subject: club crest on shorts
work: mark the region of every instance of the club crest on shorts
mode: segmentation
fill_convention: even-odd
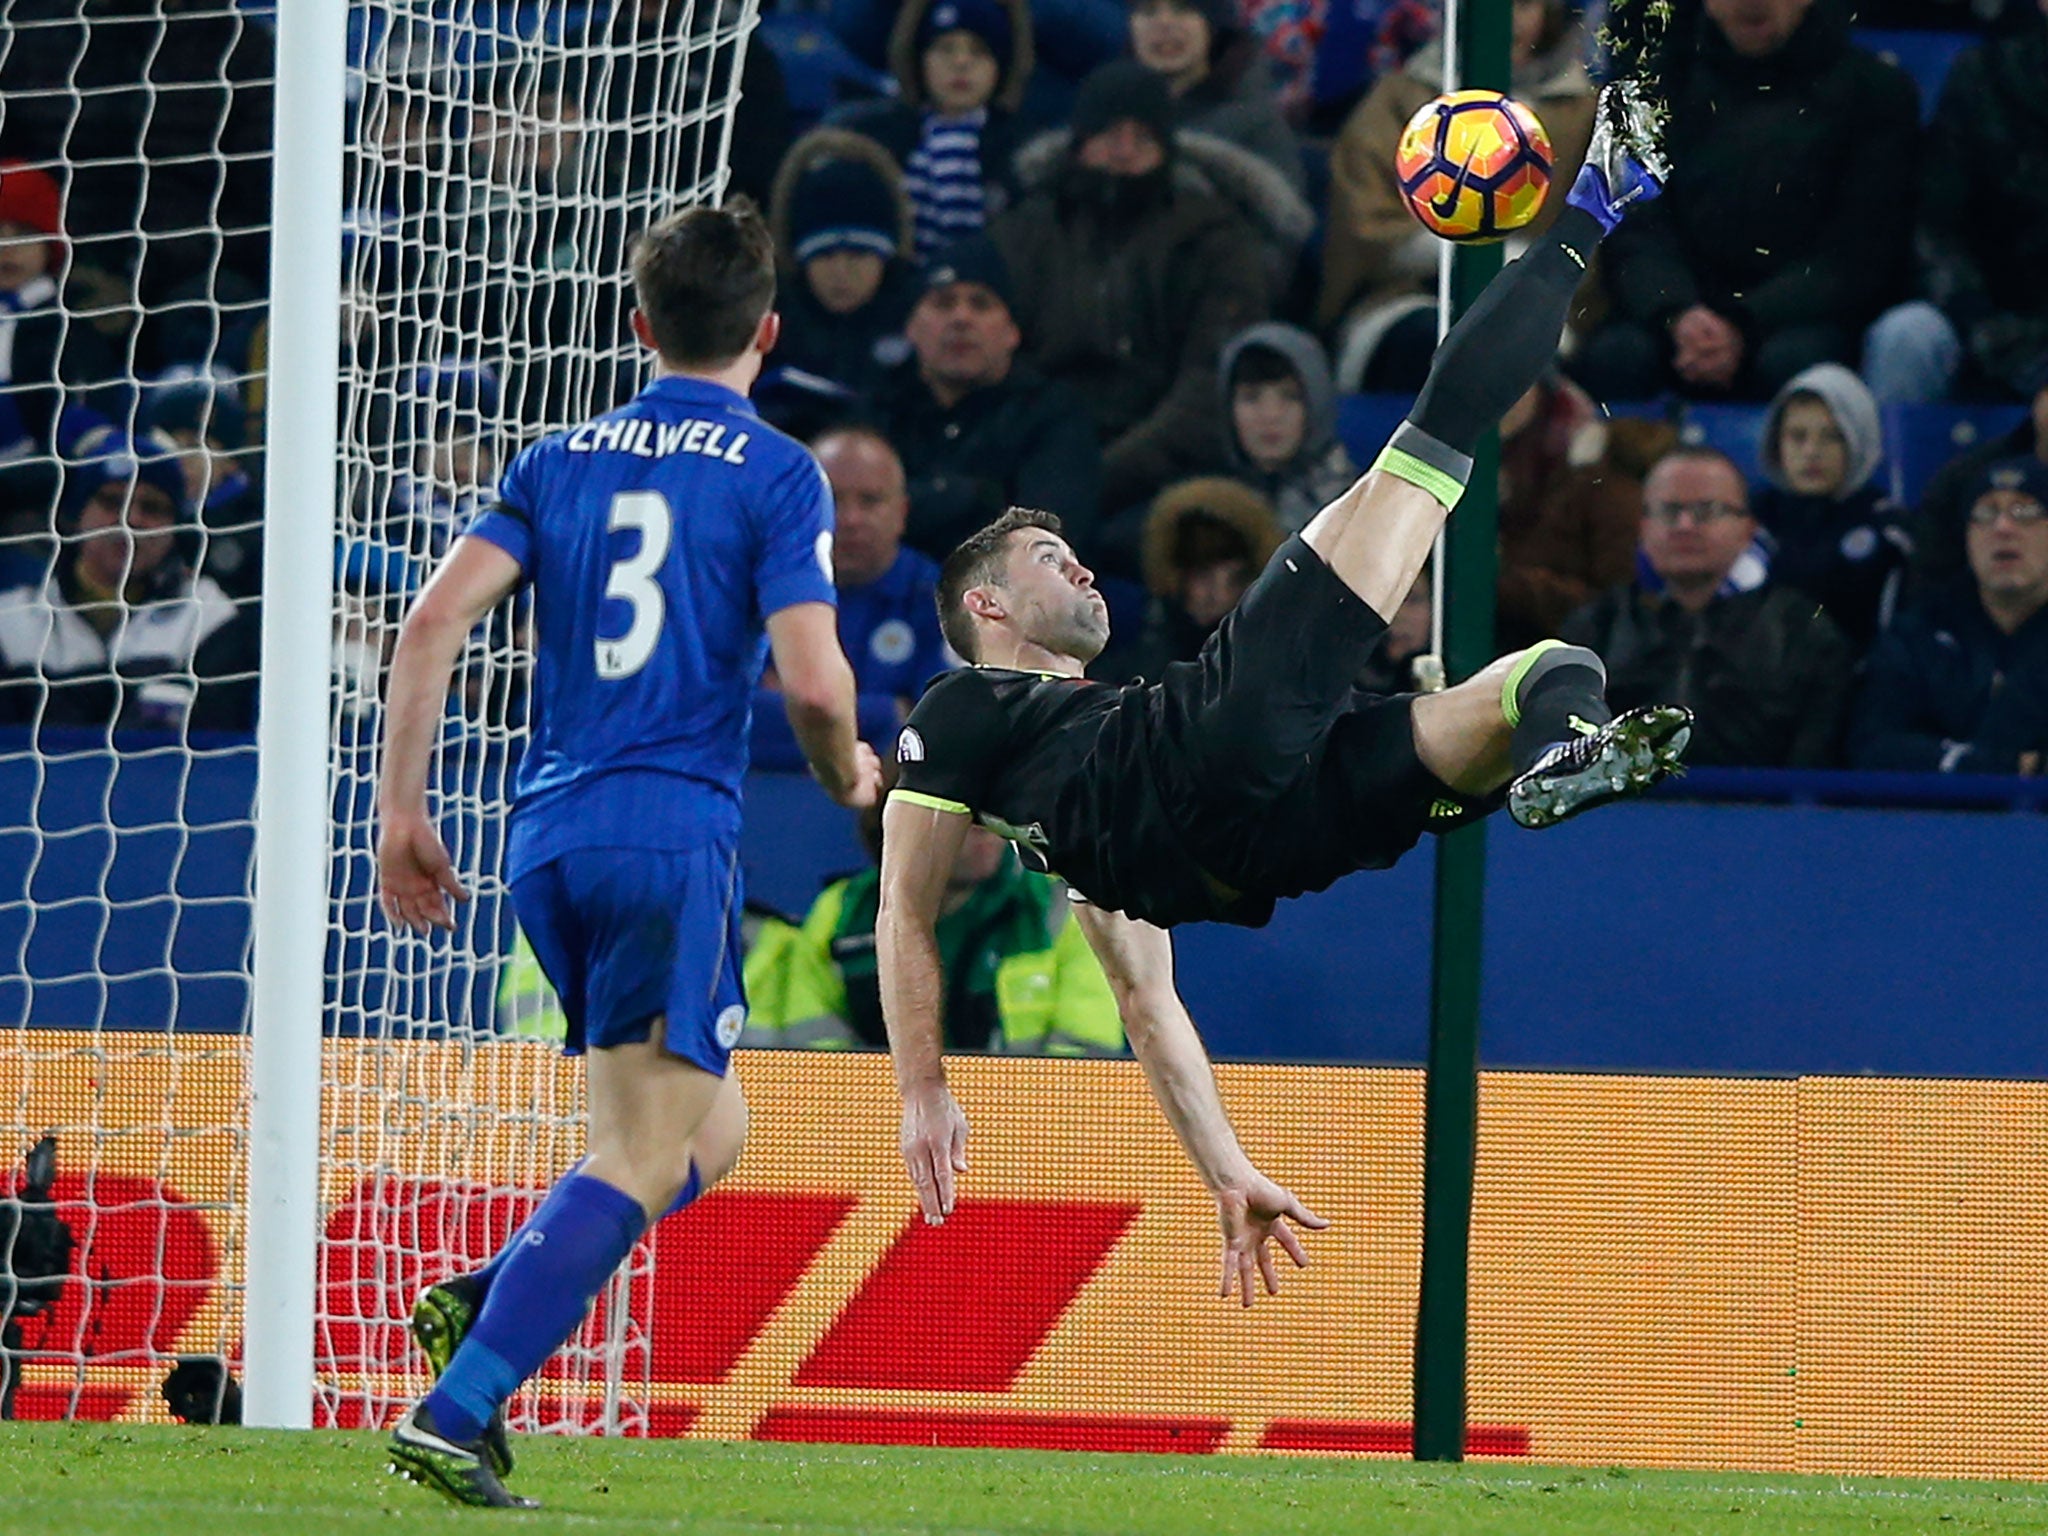
[[[742,1033],[747,1012],[744,1005],[734,1004],[721,1011],[715,1022],[715,1035],[721,1047],[730,1050],[736,1045]]]
[[[914,728],[904,727],[899,736],[897,746],[897,760],[904,763],[922,762],[926,757],[925,745],[920,734]]]

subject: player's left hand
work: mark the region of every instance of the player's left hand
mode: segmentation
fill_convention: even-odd
[[[453,869],[452,860],[433,823],[423,812],[385,818],[380,830],[377,852],[381,908],[395,927],[421,932],[436,927],[452,931],[455,925],[449,901],[466,902],[470,895]]]
[[[1252,1307],[1260,1281],[1268,1295],[1278,1295],[1279,1277],[1269,1241],[1277,1244],[1298,1269],[1309,1263],[1299,1235],[1288,1222],[1307,1230],[1322,1230],[1330,1223],[1308,1209],[1290,1191],[1253,1169],[1245,1179],[1215,1190],[1224,1243],[1219,1296],[1227,1300],[1237,1290],[1244,1308]]]
[[[956,1198],[956,1174],[967,1171],[966,1145],[969,1132],[967,1120],[948,1089],[942,1082],[904,1092],[900,1146],[927,1225],[939,1225],[953,1211]]]

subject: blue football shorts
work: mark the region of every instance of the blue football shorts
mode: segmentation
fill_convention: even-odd
[[[665,1021],[663,1042],[668,1052],[723,1077],[747,1016],[741,977],[741,905],[737,842],[716,842],[688,851],[606,847],[570,851],[513,881],[511,892],[516,916],[564,1007],[567,1054],[646,1040],[657,1016]]]

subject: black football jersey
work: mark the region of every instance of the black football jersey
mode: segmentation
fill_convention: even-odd
[[[974,666],[936,679],[912,711],[897,741],[900,776],[893,795],[948,811],[961,812],[1016,844],[1029,867],[1056,873],[1088,902],[1163,925],[1218,916],[1226,896],[1191,859],[1153,767],[1157,691],[1140,686],[1116,687],[1079,678]]]

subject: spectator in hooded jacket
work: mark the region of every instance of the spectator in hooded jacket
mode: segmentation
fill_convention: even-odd
[[[1944,399],[1962,371],[1971,383],[2026,397],[2048,379],[2048,88],[2048,0],[2036,0],[2034,13],[2018,18],[2013,35],[1985,42],[1957,57],[1947,76],[1922,149],[1917,245],[1923,297],[1880,316],[1866,340],[1865,375],[1881,402]],[[1984,179],[1968,167],[1995,168],[1996,214],[1987,214]]]
[[[1444,89],[1443,44],[1434,41],[1417,52],[1400,71],[1384,75],[1344,122],[1332,150],[1329,216],[1316,323],[1326,334],[1338,333],[1339,377],[1346,388],[1411,391],[1420,386],[1436,343],[1435,299],[1440,242],[1410,214],[1394,177],[1394,156],[1401,133],[1414,112]],[[1534,110],[1550,137],[1555,158],[1551,190],[1528,234],[1541,234],[1558,211],[1584,157],[1593,126],[1594,85],[1584,66],[1585,37],[1561,0],[1517,0],[1513,8],[1511,66],[1514,95]]]
[[[1083,86],[1070,135],[1051,137],[1039,157],[1042,182],[988,231],[1011,272],[1026,360],[1045,375],[1070,384],[1086,403],[1103,443],[1104,505],[1116,509],[1146,500],[1173,479],[1222,467],[1223,439],[1215,366],[1224,341],[1267,313],[1275,284],[1254,226],[1227,201],[1175,180],[1176,163],[1186,156],[1218,171],[1227,164],[1289,200],[1293,193],[1252,157],[1226,145],[1184,146],[1174,131],[1174,105],[1162,79],[1128,60],[1103,67]]]
[[[2029,456],[1997,461],[1979,474],[1964,533],[1969,578],[1904,611],[1874,649],[1866,673],[1852,743],[1855,764],[1862,767],[1929,771],[2039,774],[2048,760],[2048,466]]]
[[[1135,677],[1157,680],[1168,663],[1192,660],[1279,547],[1284,537],[1268,501],[1238,481],[1220,477],[1199,477],[1168,488],[1153,502],[1144,529],[1143,568],[1149,600],[1144,621],[1131,646],[1108,654],[1091,673],[1100,680],[1118,681]]]
[[[1028,0],[908,0],[897,14],[888,52],[899,93],[894,99],[856,103],[834,113],[830,122],[876,139],[901,167],[914,214],[914,246],[920,260],[977,232],[1014,201],[1018,192],[1011,163],[1020,141],[1015,116],[1034,63]]]
[[[168,729],[245,729],[252,722],[258,642],[252,621],[209,577],[195,572],[186,545],[191,508],[173,444],[149,440],[138,443],[104,428],[69,474],[63,545],[46,578],[0,593],[0,721],[13,724]]]
[[[1608,592],[1559,626],[1560,638],[1597,650],[1608,668],[1607,698],[1618,711],[1658,700],[1689,706],[1697,716],[1687,761],[1699,766],[1824,766],[1835,759],[1854,665],[1849,645],[1831,620],[1804,596],[1767,583],[1743,590],[1732,578],[1757,535],[1743,477],[1732,461],[1713,449],[1684,447],[1660,459],[1645,481],[1640,576]]]
[[[1604,417],[1585,393],[1555,372],[1527,391],[1501,422],[1500,504],[1498,534],[1497,649],[1519,649],[1554,635],[1568,615],[1631,577],[1641,528],[1642,490],[1637,471],[1676,439],[1667,427]],[[1645,453],[1644,438],[1656,446]]]
[[[1299,192],[1306,184],[1300,144],[1282,112],[1278,87],[1234,0],[1129,0],[1131,51],[1139,62],[1164,77],[1173,95],[1179,128],[1213,135],[1259,156]]]
[[[1752,507],[1772,546],[1771,579],[1818,601],[1861,654],[1890,617],[1911,543],[1899,508],[1875,479],[1884,452],[1876,402],[1856,374],[1839,364],[1820,364],[1791,379],[1772,403],[1762,440],[1761,463],[1767,485],[1753,496]]]
[[[890,371],[877,388],[872,413],[904,461],[909,497],[908,543],[937,560],[1013,503],[1051,511],[1062,517],[1069,541],[1085,551],[1090,541],[1099,501],[1100,453],[1093,422],[1075,391],[1045,377],[1017,357],[1022,341],[1012,310],[1012,282],[1005,262],[987,238],[977,237],[941,253],[923,274],[923,289],[905,328],[913,355]]]
[[[1675,387],[1691,393],[1766,400],[1793,376],[1820,361],[1854,361],[1864,329],[1882,308],[1902,295],[1910,239],[1918,125],[1914,88],[1903,73],[1850,43],[1846,0],[1704,0],[1696,50],[1672,79],[1668,145],[1674,168],[1661,198],[1637,211],[1602,249],[1602,271],[1615,313],[1585,342],[1574,371],[1597,399],[1644,399]]]
[[[1326,355],[1314,336],[1282,322],[1263,322],[1236,335],[1222,350],[1219,372],[1229,424],[1233,475],[1259,491],[1273,506],[1283,532],[1297,533],[1326,505],[1350,487],[1360,473],[1337,434],[1336,400]]]
[[[769,367],[778,372],[793,370],[833,383],[858,398],[866,398],[887,368],[904,355],[903,325],[920,289],[919,269],[911,254],[911,209],[897,167],[874,141],[843,129],[821,128],[806,134],[795,143],[777,175],[770,219],[777,241],[780,271],[776,298],[784,327]]]

